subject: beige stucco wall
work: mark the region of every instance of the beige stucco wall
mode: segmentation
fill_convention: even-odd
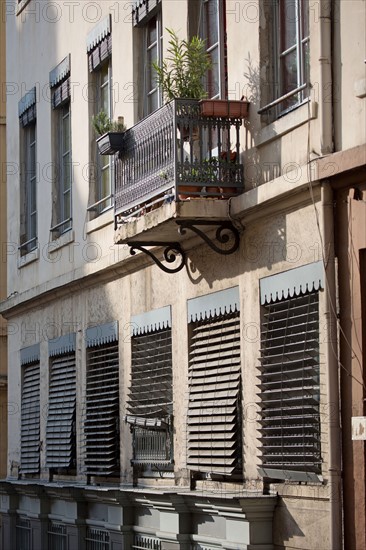
[[[261,3],[227,0],[228,54],[228,86],[230,99],[239,99],[243,93],[251,102],[249,117],[241,131],[247,190],[251,189],[252,211],[246,212],[246,196],[231,201],[232,213],[245,221],[239,251],[224,260],[205,246],[196,246],[189,251],[188,270],[172,276],[150,266],[145,256],[132,260],[127,247],[114,245],[113,217],[110,212],[90,222],[87,214],[88,192],[87,170],[89,155],[86,35],[108,12],[109,4],[101,1],[96,12],[82,3],[53,3],[46,12],[42,2],[30,3],[20,15],[8,17],[8,51],[17,62],[8,63],[7,81],[14,84],[14,92],[9,96],[7,133],[8,161],[15,169],[9,176],[8,216],[12,222],[7,230],[10,246],[7,294],[18,293],[10,304],[26,303],[24,309],[10,318],[11,334],[9,352],[10,376],[9,387],[13,405],[9,420],[9,474],[16,475],[19,458],[20,428],[20,377],[19,348],[41,342],[42,386],[42,408],[47,403],[47,339],[76,329],[78,333],[79,408],[83,400],[82,390],[85,373],[85,354],[82,333],[88,325],[116,319],[120,321],[121,385],[122,420],[130,369],[129,323],[131,316],[172,304],[176,471],[184,469],[187,386],[187,344],[186,304],[188,299],[233,286],[239,285],[241,307],[244,416],[244,473],[247,486],[258,483],[258,419],[257,370],[259,351],[259,278],[321,259],[321,242],[315,212],[317,207],[321,219],[319,193],[315,192],[316,206],[310,201],[308,161],[331,152],[329,101],[329,57],[323,57],[325,45],[329,39],[329,22],[320,17],[320,2],[313,2],[310,21],[312,100],[271,125],[259,116],[261,86],[267,84],[260,69],[259,32],[267,29]],[[51,113],[48,84],[49,72],[70,52],[71,60],[72,102],[72,144],[74,167],[73,203],[73,229],[71,243],[61,239],[59,248],[49,247],[52,205],[51,184],[46,174],[51,158]],[[365,1],[340,2],[341,25],[334,39],[336,52],[335,89],[343,92],[335,105],[338,123],[337,146],[346,148],[365,142],[365,98],[354,98],[353,83],[363,78],[365,66],[359,64],[365,39]],[[18,100],[35,85],[37,89],[37,159],[39,164],[38,205],[39,258],[18,269],[19,217],[19,164]],[[322,547],[329,548],[329,493],[327,486],[315,488],[297,485],[295,497],[292,487],[285,484],[278,489],[284,494],[283,505],[276,515],[279,535],[296,548],[318,548],[321,535]],[[133,74],[131,2],[116,2],[112,13],[114,116],[123,115],[128,127],[136,122],[135,82]],[[163,26],[176,29],[182,37],[186,31],[187,0],[163,1]],[[324,476],[327,480],[329,441],[326,421],[322,425],[322,453],[324,460]],[[325,378],[326,365],[322,363],[321,395],[325,419],[329,406]],[[34,301],[27,310],[27,300],[56,287],[63,288],[49,296],[47,304]],[[122,448],[122,474],[129,479],[131,475],[127,445]],[[276,202],[273,197],[276,193],[291,196],[292,200]],[[77,280],[81,282],[68,297],[67,285]],[[44,441],[46,418],[42,416],[41,436]],[[129,431],[122,421],[122,437],[129,438]],[[305,506],[304,501],[314,498],[317,504]],[[42,476],[47,478],[42,450]],[[355,46],[352,36],[355,32],[360,38]],[[290,189],[300,179],[302,187]],[[326,307],[321,299],[321,316]],[[262,184],[263,194],[255,189]]]
[[[335,107],[335,138],[336,150],[345,150],[366,142],[366,58],[365,35],[366,5],[365,0],[352,0],[337,3],[335,9],[336,22],[334,36],[335,45],[334,50],[334,73],[336,80],[334,109]]]

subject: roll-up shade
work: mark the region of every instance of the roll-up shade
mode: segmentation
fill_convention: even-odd
[[[111,15],[109,15],[101,21],[88,35],[87,40],[87,47],[89,70],[91,72],[98,69],[102,63],[110,57],[112,53],[112,41],[111,32],[112,28],[111,19]]]
[[[40,358],[40,347],[39,343],[38,343],[31,346],[24,348],[20,350],[20,359],[21,365],[24,365],[35,362],[39,362]]]
[[[197,471],[214,473],[222,475],[232,475],[240,466],[241,448],[240,392],[241,384],[240,337],[240,323],[239,312],[228,315],[222,315],[192,324],[192,329],[189,360],[188,442],[188,467]]]
[[[112,322],[103,324],[88,328],[86,331],[86,346],[91,347],[113,342],[116,342],[118,339],[118,321],[114,321]]]
[[[216,315],[221,315],[228,314],[240,311],[239,294],[239,287],[237,286],[221,291],[215,292],[188,300],[188,323],[211,318]]]
[[[119,473],[119,366],[118,343],[114,341],[88,347],[87,354],[86,397],[86,416],[84,424],[84,432],[86,448],[85,464],[87,473],[97,475],[110,475]]]
[[[262,305],[280,300],[303,295],[309,292],[324,289],[324,270],[323,261],[313,263],[309,264],[264,278],[260,279],[260,292]]]
[[[50,468],[69,468],[73,466],[76,455],[75,452],[76,438],[75,425],[76,403],[76,376],[75,353],[68,353],[51,358],[49,389],[49,402],[46,435],[46,465]]]
[[[35,362],[33,354],[33,360],[28,356],[23,364],[23,371],[21,409],[21,432],[20,467],[21,473],[39,473],[40,465],[40,371],[39,356]],[[29,350],[31,348],[24,348]]]
[[[262,338],[260,365],[261,427],[262,457],[261,474],[269,477],[302,481],[318,481],[321,471],[320,420],[319,339],[318,291],[303,296],[288,298],[272,304],[267,304],[263,307]]]

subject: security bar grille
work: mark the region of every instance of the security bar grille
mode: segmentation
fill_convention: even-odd
[[[137,534],[135,534],[134,538],[134,542],[132,548],[136,550],[142,550],[146,549],[155,550],[161,550],[162,546],[161,547],[161,542],[158,538]]]
[[[127,406],[128,413],[126,420],[132,425],[133,437],[133,462],[138,463],[157,463],[170,462],[172,458],[171,433],[172,397],[172,361],[171,328],[135,336],[132,339],[132,367],[131,384]]]
[[[32,550],[31,545],[31,527],[30,520],[23,518],[17,518],[16,523],[16,546],[17,550]]]
[[[49,548],[52,548],[52,550],[68,550],[67,537],[66,526],[58,523],[50,522],[48,529],[48,542]]]
[[[113,342],[92,347],[87,350],[86,402],[86,416],[84,428],[86,447],[86,457],[85,462],[87,474],[108,475],[119,473],[119,367],[118,342]]]
[[[69,468],[75,465],[76,445],[75,420],[76,408],[76,380],[75,353],[71,353],[53,357],[52,356],[51,361],[49,391],[49,405],[46,435],[46,465],[50,468]]]
[[[320,398],[319,377],[319,334],[318,291],[305,295],[282,300],[264,306],[264,317],[262,337],[260,387],[262,400],[261,439],[263,447],[262,467],[269,477],[291,477],[286,471],[312,472],[317,474],[321,472],[320,426],[319,403]]]
[[[109,532],[104,530],[93,528],[88,527],[86,535],[86,550],[110,550],[110,537]]]
[[[33,364],[24,366],[21,408],[21,473],[39,473],[40,463],[40,364],[38,362]]]
[[[232,475],[240,465],[241,449],[240,396],[241,379],[240,346],[240,324],[239,313],[235,313],[210,319],[192,324],[192,333],[190,349],[189,370],[188,440],[188,465],[191,469],[203,472],[209,472],[224,475]]]

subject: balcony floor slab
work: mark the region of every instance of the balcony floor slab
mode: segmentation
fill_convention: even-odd
[[[228,205],[226,200],[222,200],[206,198],[198,198],[165,204],[156,209],[137,218],[132,218],[117,227],[115,234],[115,244],[132,244],[135,242],[145,243],[154,242],[184,242],[188,237],[179,233],[178,228],[177,221],[190,220],[204,222],[222,221],[229,220],[228,211]],[[207,230],[213,229],[208,226]]]

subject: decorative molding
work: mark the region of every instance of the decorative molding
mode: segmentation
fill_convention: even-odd
[[[86,348],[113,342],[118,341],[118,321],[114,321],[112,322],[88,328],[85,332],[86,340]]]
[[[239,292],[239,287],[235,286],[228,289],[216,292],[188,300],[187,307],[188,319],[188,323],[195,322],[226,314],[228,314],[240,311]]]
[[[40,359],[40,344],[38,343],[31,346],[24,348],[20,350],[20,359],[21,365],[24,365],[39,361]]]
[[[144,334],[159,330],[162,330],[171,327],[171,305],[164,307],[156,309],[131,317],[131,336],[135,336]]]
[[[260,279],[260,292],[261,306],[278,300],[290,298],[297,296],[303,295],[310,292],[324,289],[324,270],[323,261],[313,263],[309,264],[264,278]]]

